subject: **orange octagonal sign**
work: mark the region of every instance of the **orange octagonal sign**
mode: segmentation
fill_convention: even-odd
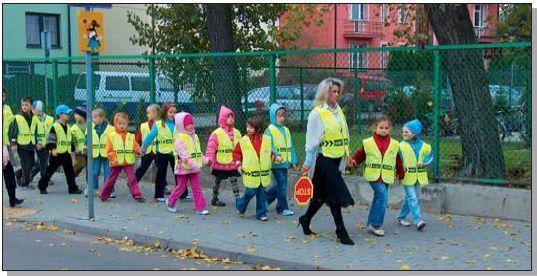
[[[304,176],[299,179],[295,185],[294,192],[294,197],[298,204],[301,205],[307,205],[313,196],[313,185],[311,181],[308,177]]]

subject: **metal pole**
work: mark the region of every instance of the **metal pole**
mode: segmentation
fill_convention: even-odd
[[[439,152],[439,112],[441,107],[440,102],[440,54],[438,50],[434,50],[434,91],[433,104],[434,108],[433,117],[433,150],[434,156],[436,160],[433,164],[433,175],[434,179],[438,180],[439,164],[440,157]]]
[[[91,75],[93,74],[92,69],[91,62],[91,53],[88,51],[85,58],[86,80],[87,114],[87,131],[86,139],[88,147],[87,148],[87,170],[90,171],[88,179],[88,217],[90,220],[95,218],[94,213],[94,183],[91,171],[91,168],[93,168],[92,146],[92,120],[93,98],[93,87],[92,79]]]
[[[270,102],[271,104],[276,102],[276,75],[275,60],[275,56],[270,54],[269,59],[269,76],[270,96]]]
[[[54,60],[53,63],[53,84],[52,82],[53,88],[53,106],[57,106],[58,104],[58,64],[56,60]]]
[[[155,79],[154,60],[154,58],[149,58],[149,73],[150,91],[150,103],[152,104],[156,103],[156,99]]]
[[[508,100],[508,106],[510,107],[512,106],[511,101],[512,96],[512,92],[514,80],[514,62],[511,62],[510,71],[510,86]]]
[[[301,126],[305,125],[304,124],[304,86],[304,71],[303,67],[300,67],[300,80],[301,98]]]

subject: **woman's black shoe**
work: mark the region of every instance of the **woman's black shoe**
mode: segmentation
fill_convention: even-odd
[[[338,239],[340,243],[348,245],[353,245],[355,244],[351,238],[349,236],[345,228],[341,229],[340,231],[340,229],[336,230],[336,234]]]
[[[311,231],[310,226],[309,220],[308,222],[306,222],[306,218],[303,214],[303,216],[299,217],[298,223],[297,225],[297,229],[299,225],[301,225],[303,230],[304,235],[317,235],[315,232]]]
[[[15,207],[15,206],[20,204],[23,203],[24,200],[23,199],[19,199],[15,198],[14,200],[10,201],[10,207],[13,207],[11,208]]]
[[[48,192],[44,189],[40,189],[40,194],[48,194]]]

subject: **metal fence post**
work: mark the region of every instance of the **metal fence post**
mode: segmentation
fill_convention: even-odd
[[[275,56],[276,55],[272,54],[269,57],[269,77],[270,97],[270,102],[271,104],[276,102],[276,73],[275,60]]]
[[[148,61],[149,63],[149,72],[150,92],[150,102],[151,104],[155,104],[156,102],[156,96],[155,79],[154,60],[153,56],[152,58],[151,56]]]
[[[92,139],[92,122],[93,100],[93,70],[92,66],[91,53],[88,51],[85,58],[86,80],[87,114],[88,112],[87,121],[87,132],[86,139],[88,147],[87,151],[87,167],[90,171],[93,167],[92,146],[93,148]],[[87,181],[88,185],[88,216],[90,220],[95,218],[94,211],[94,179],[89,172],[90,176]]]
[[[439,50],[434,50],[434,89],[433,104],[434,108],[433,117],[433,151],[435,159],[436,159],[433,165],[433,175],[434,179],[438,180],[439,166],[440,162],[439,145],[439,115],[441,106],[440,103],[440,55]]]
[[[54,60],[53,63],[53,84],[52,82],[53,90],[53,105],[55,108],[58,104],[58,65],[57,60]]]

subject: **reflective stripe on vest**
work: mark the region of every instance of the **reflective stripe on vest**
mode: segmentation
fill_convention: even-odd
[[[150,123],[146,122],[140,125],[140,129],[142,137],[142,141],[144,141],[146,136],[147,136],[150,131],[149,124]],[[156,141],[150,145],[146,150],[146,153],[153,152],[151,153],[156,153],[156,143],[159,141]]]
[[[109,133],[115,132],[114,128],[109,124],[107,126],[101,136],[98,136],[98,135],[95,129],[95,125],[93,123],[92,125],[92,152],[93,158],[102,157],[107,158],[108,156],[106,148],[106,143],[108,136]]]
[[[85,135],[80,129],[77,124],[75,124],[71,126],[72,138],[74,141],[76,149],[82,151],[84,147],[85,141]]]
[[[424,142],[419,152],[419,156],[417,160],[414,151],[409,143],[404,141],[399,144],[405,170],[405,175],[401,185],[412,186],[418,183],[421,185],[428,185],[428,177],[426,168],[418,168],[417,165],[418,162],[424,162],[425,157],[428,156],[431,151],[431,146]]]
[[[176,138],[176,131],[172,134],[169,129],[167,125],[167,124],[162,125],[162,120],[161,120],[154,122],[157,126],[158,133],[156,138],[158,143],[158,152],[164,154],[172,153],[172,151],[174,155],[177,155],[173,147],[173,143],[175,138]]]
[[[216,161],[221,164],[231,164],[233,157],[232,152],[234,148],[241,138],[241,134],[239,130],[234,129],[234,139],[232,142],[226,131],[221,128],[219,128],[212,132],[216,135],[218,142],[218,147],[216,153]]]
[[[69,127],[67,127],[67,132],[66,134],[61,124],[57,123],[54,123],[53,127],[54,127],[57,139],[56,145],[56,149],[57,153],[66,153],[71,152],[72,135],[71,131]]]
[[[366,180],[370,182],[376,181],[380,176],[384,182],[384,183],[391,184],[395,181],[395,167],[397,154],[399,149],[399,145],[398,141],[390,138],[390,143],[384,155],[382,155],[375,142],[373,137],[371,137],[363,140],[363,144],[366,156],[364,172],[364,176]]]
[[[242,152],[243,158],[242,162],[243,180],[245,187],[255,189],[261,186],[265,187],[270,186],[271,178],[271,139],[268,135],[263,135],[259,158],[248,136],[246,135],[240,139],[240,145]]]
[[[135,139],[135,135],[131,133],[127,133],[125,139],[124,143],[123,139],[120,134],[119,134],[114,131],[108,134],[114,150],[116,154],[117,162],[120,165],[125,162],[130,165],[133,165],[135,162],[135,154],[133,145]]]
[[[282,162],[274,162],[277,163],[286,163],[284,162],[290,163],[292,162],[291,149],[291,137],[288,127],[282,126],[284,129],[285,135],[275,126],[271,124],[268,128],[272,136],[273,142],[275,147],[278,151],[283,159]]]
[[[23,115],[17,114],[19,115],[15,115],[15,121],[17,124],[18,130],[17,143],[20,145],[27,145],[31,143],[35,145],[36,141],[35,134],[38,122],[37,118],[34,116],[32,116],[31,123],[30,127]]]
[[[180,140],[182,141],[186,148],[191,158],[196,160],[200,169],[202,166],[202,157],[201,146],[197,134],[194,134],[195,145],[190,134],[181,133],[177,135]],[[184,169],[186,170],[190,170],[192,168],[190,168],[185,160],[182,160],[181,164]],[[179,162],[176,162],[176,169],[177,171],[177,166],[179,166]]]
[[[37,124],[37,134],[41,141],[41,144],[44,145],[47,136],[50,132],[50,130],[54,122],[54,120],[51,116],[47,115],[45,115],[45,120],[42,122],[38,117]]]
[[[3,105],[3,137],[2,137],[4,145],[10,145],[9,136],[8,134],[10,125],[13,121],[14,120],[14,116],[11,109],[8,105]]]
[[[318,111],[319,115],[324,126],[324,134],[321,143],[321,147],[323,156],[331,158],[337,158],[350,155],[349,143],[348,130],[346,119],[340,107],[338,107],[338,113],[340,117],[341,125],[338,121],[334,115],[328,110],[321,107],[315,107]]]

